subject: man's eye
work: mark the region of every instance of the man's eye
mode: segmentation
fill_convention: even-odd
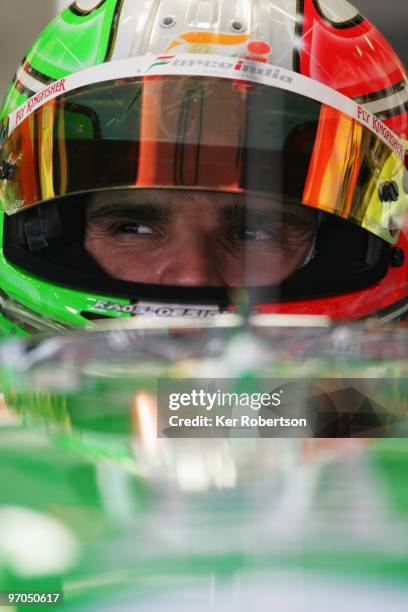
[[[147,225],[140,223],[127,223],[120,225],[117,229],[118,233],[145,234],[143,235],[149,234],[153,234],[154,232],[153,228]]]
[[[244,227],[237,229],[234,233],[234,239],[237,241],[253,241],[266,240],[271,239],[271,232],[258,227]]]

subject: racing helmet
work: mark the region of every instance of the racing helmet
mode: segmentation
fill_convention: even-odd
[[[10,333],[88,325],[94,318],[128,318],[139,314],[209,318],[221,312],[234,312],[243,301],[258,313],[322,314],[344,320],[378,317],[401,320],[408,315],[407,203],[408,199],[408,79],[402,63],[377,29],[345,0],[241,0],[232,3],[219,0],[76,0],[49,24],[25,56],[7,92],[1,113],[0,152],[0,197],[1,205],[0,302],[2,330]]]

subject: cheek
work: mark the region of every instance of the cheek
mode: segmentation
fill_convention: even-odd
[[[290,248],[288,245],[278,250],[258,252],[248,252],[243,268],[245,268],[244,281],[249,286],[278,284],[282,282],[297,270],[303,263],[309,251],[312,242],[311,240],[304,244],[300,245],[295,248]]]
[[[135,248],[119,246],[115,240],[106,236],[102,237],[89,235],[86,238],[84,246],[86,250],[104,271],[107,274],[119,280],[135,282],[143,282],[154,283],[157,279],[159,266],[156,265],[154,254]]]
[[[107,267],[112,260],[111,254],[110,242],[99,236],[87,233],[84,243],[85,249],[90,256],[107,272]]]
[[[303,263],[308,255],[312,245],[313,241],[313,236],[310,236],[309,240],[305,240],[299,244],[296,248],[289,248],[285,254],[285,259],[284,264],[287,271],[287,275],[291,274],[297,270]]]

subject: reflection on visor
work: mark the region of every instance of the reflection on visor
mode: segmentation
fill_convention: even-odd
[[[47,102],[18,125],[3,145],[2,156],[14,169],[10,178],[2,183],[1,198],[4,209],[9,213],[61,196],[83,192],[116,188],[163,188],[246,194],[269,198],[280,203],[305,205],[349,220],[391,243],[396,241],[407,203],[407,197],[403,188],[403,164],[400,158],[373,132],[345,113],[299,94],[264,85],[248,84],[228,79],[202,77],[164,76],[158,77],[128,78],[81,88],[61,95]],[[395,186],[395,198],[380,199],[381,186],[392,181]]]

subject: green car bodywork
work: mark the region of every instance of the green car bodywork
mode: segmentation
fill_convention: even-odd
[[[329,358],[313,356],[318,345],[322,353],[336,342],[332,330],[296,331],[298,355],[282,359],[282,330],[277,328],[274,341],[230,330],[168,335],[167,331],[114,330],[7,343],[0,355],[5,404],[0,410],[0,592],[64,592],[64,610],[179,610],[236,609],[237,586],[242,607],[252,598],[257,610],[270,610],[284,584],[288,594],[308,599],[310,590],[327,591],[326,607],[333,601],[369,610],[387,600],[390,610],[404,610],[407,595],[408,557],[408,490],[405,483],[408,466],[408,444],[405,438],[384,440],[209,439],[164,439],[145,428],[138,400],[140,392],[154,400],[158,379],[193,377],[200,371],[219,376],[225,366],[223,356],[239,350],[243,367],[235,383],[240,390],[250,389],[257,377],[320,376],[328,373]],[[367,346],[391,352],[406,336],[391,333],[360,340],[360,353],[353,361],[337,352],[332,355],[329,369],[348,376],[376,375],[403,378],[407,360],[361,357]],[[263,365],[244,363],[250,342],[258,342],[258,354],[270,350]],[[356,600],[346,600],[357,588]],[[324,609],[317,600],[315,610]]]

